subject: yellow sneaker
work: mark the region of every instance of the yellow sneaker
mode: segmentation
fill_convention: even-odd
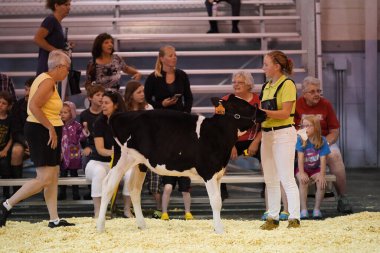
[[[161,219],[162,220],[167,220],[168,222],[169,218],[169,217],[168,213],[164,212],[163,214],[162,212]]]
[[[185,213],[185,220],[193,220],[194,219],[193,215],[189,212],[187,213]]]

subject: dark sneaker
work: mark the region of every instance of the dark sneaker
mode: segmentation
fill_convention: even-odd
[[[4,207],[3,202],[5,201],[1,201],[0,206],[0,227],[5,226],[6,224],[7,219],[8,217],[11,213],[11,211],[9,211]]]
[[[219,31],[214,29],[209,29],[211,30],[207,31],[207,34],[218,33],[219,33]]]
[[[330,191],[332,192],[325,192],[324,197],[325,198],[331,198],[335,196],[334,192]]]
[[[260,229],[265,230],[272,230],[278,228],[279,224],[279,221],[277,220],[271,219],[273,218],[268,217],[264,224],[260,226]]]
[[[288,224],[287,228],[299,228],[300,226],[300,220],[296,219],[289,219],[288,222]]]
[[[349,200],[345,197],[343,196],[339,198],[338,203],[337,210],[342,213],[346,214],[350,214],[353,213],[352,207],[350,203],[349,204]]]
[[[315,219],[318,220],[323,219],[323,216],[320,210],[318,210],[314,209],[313,212],[312,216],[314,220]]]
[[[59,223],[57,224],[56,224],[53,222],[49,222],[48,225],[49,228],[63,227],[70,226],[75,226],[75,224],[74,223],[70,223],[63,219],[60,219]]]

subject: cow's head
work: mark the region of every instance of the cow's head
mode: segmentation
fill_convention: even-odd
[[[266,118],[266,113],[258,108],[257,106],[253,106],[246,101],[232,94],[226,99],[228,100],[223,100],[216,97],[211,98],[211,100],[216,109],[216,114],[223,114],[226,116],[233,117],[238,122],[238,126],[240,130],[245,130],[249,128],[254,124],[263,122]]]

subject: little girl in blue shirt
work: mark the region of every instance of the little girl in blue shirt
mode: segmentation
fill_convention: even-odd
[[[310,115],[303,118],[300,132],[297,141],[296,148],[298,156],[298,166],[295,167],[295,173],[299,183],[301,214],[301,219],[305,219],[309,218],[307,207],[307,197],[309,184],[315,183],[317,190],[315,196],[315,201],[313,213],[313,219],[320,219],[323,217],[320,209],[320,205],[323,199],[326,185],[326,181],[325,177],[326,173],[326,156],[331,152],[326,138],[322,136],[320,123],[318,117]]]

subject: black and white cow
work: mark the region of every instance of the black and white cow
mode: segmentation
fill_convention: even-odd
[[[210,118],[169,110],[162,110],[140,111],[117,114],[111,117],[110,123],[115,139],[121,147],[121,157],[116,165],[103,181],[101,206],[97,226],[98,231],[104,231],[106,210],[114,190],[127,170],[134,169],[128,185],[130,192],[138,227],[142,229],[146,227],[141,208],[141,191],[146,172],[142,172],[137,168],[137,164],[144,164],[154,172],[160,175],[200,177],[204,180],[210,200],[213,213],[214,228],[217,234],[224,232],[220,217],[221,205],[220,186],[221,180],[230,157],[230,152],[238,137],[238,130],[244,131],[265,119],[265,113],[259,109],[252,106],[244,100],[232,95],[226,101],[222,101],[217,98],[212,99],[214,107],[221,103],[225,110],[225,114],[216,114]]]

